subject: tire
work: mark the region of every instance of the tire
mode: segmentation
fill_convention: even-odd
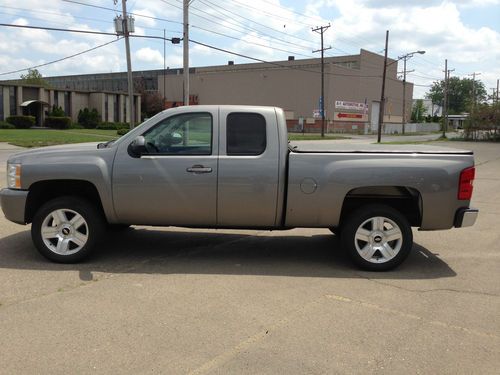
[[[339,227],[330,227],[328,228],[330,232],[336,236],[340,236],[341,232],[341,231]]]
[[[341,240],[342,248],[347,251],[354,263],[362,269],[372,271],[385,271],[393,269],[402,263],[407,257],[412,249],[413,239],[411,227],[406,218],[396,210],[388,206],[382,205],[368,205],[357,210],[352,213],[343,224]]]
[[[105,222],[101,213],[92,203],[77,197],[68,196],[53,199],[40,207],[34,216],[31,229],[32,240],[38,251],[49,260],[60,263],[76,263],[89,256],[101,235],[105,226]]]

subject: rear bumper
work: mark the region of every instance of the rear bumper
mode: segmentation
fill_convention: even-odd
[[[8,189],[7,188],[0,190],[0,199],[1,207],[3,211],[6,218],[11,221],[20,224],[26,224],[25,219],[25,210],[28,193],[29,192],[24,190],[20,190]]]
[[[462,208],[458,210],[457,211],[455,216],[454,227],[458,228],[467,227],[474,225],[478,216],[479,211],[478,209],[470,208]]]

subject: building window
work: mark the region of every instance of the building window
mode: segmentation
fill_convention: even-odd
[[[71,116],[71,112],[70,93],[66,91],[64,93],[64,109],[66,116]]]
[[[54,91],[54,101],[53,105],[57,108],[59,107],[59,93],[58,91]]]
[[[255,113],[230,113],[227,117],[227,126],[226,130],[227,134],[226,138],[227,146],[227,155],[260,155],[265,151],[266,145],[266,121],[262,115]]]
[[[3,96],[3,88],[4,87],[0,86],[0,121],[3,121],[4,119],[4,113]]]
[[[9,87],[9,96],[10,112],[10,116],[17,115],[17,88],[15,87]]]

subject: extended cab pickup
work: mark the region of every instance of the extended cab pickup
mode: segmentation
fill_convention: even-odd
[[[32,223],[31,231],[34,244],[45,257],[58,262],[78,262],[90,253],[102,232],[109,226],[146,225],[214,228],[285,229],[300,227],[327,228],[340,236],[342,245],[358,266],[371,270],[385,270],[395,267],[407,257],[412,247],[412,227],[428,230],[439,230],[473,225],[479,212],[470,207],[474,169],[473,153],[469,151],[434,149],[424,146],[411,148],[368,145],[358,149],[345,145],[310,151],[289,145],[284,111],[274,107],[232,106],[188,106],[163,111],[115,141],[41,148],[15,154],[8,160],[7,171],[8,188],[1,190],[1,205],[7,219],[20,224]]]

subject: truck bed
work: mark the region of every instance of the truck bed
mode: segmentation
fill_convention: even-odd
[[[320,141],[291,141],[289,145],[292,152],[297,153],[382,153],[415,154],[436,154],[459,155],[473,155],[472,151],[440,146],[422,145],[398,145],[376,144],[362,144],[336,143]]]

